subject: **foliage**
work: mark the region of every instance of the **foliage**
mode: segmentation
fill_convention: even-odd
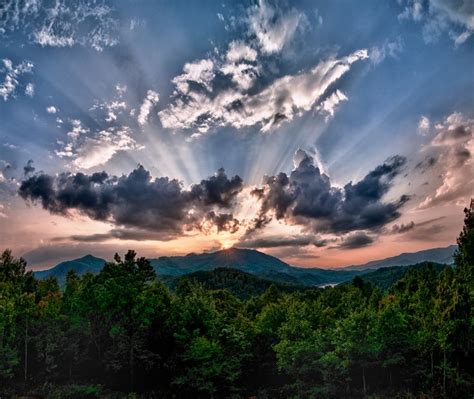
[[[392,268],[354,278],[353,283],[322,289],[276,284],[233,269],[220,269],[177,278],[173,292],[157,279],[149,261],[130,251],[122,258],[116,255],[113,262],[107,263],[97,275],[68,272],[62,290],[54,277],[36,281],[23,260],[13,258],[10,251],[5,251],[0,257],[0,396],[35,393],[54,398],[135,397],[190,398],[264,397],[278,398],[401,397],[434,397],[457,398],[472,397],[474,390],[472,367],[474,342],[472,303],[473,208],[466,210],[465,226],[459,238],[455,267],[420,265],[404,269]]]

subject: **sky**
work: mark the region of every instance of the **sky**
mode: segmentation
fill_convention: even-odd
[[[473,195],[474,179],[474,4],[471,0],[317,1],[219,1],[3,0],[0,5],[0,245],[27,260],[30,267],[38,269],[90,253],[107,258],[131,248],[146,257],[205,252],[235,247],[261,250],[296,266],[329,268],[361,263],[398,254],[454,244],[463,222],[463,209]]]

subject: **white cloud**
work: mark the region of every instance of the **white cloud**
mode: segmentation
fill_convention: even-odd
[[[0,12],[0,36],[5,36],[19,30],[31,41],[42,46],[61,47],[70,47],[77,44],[91,47],[100,52],[106,47],[115,46],[118,42],[117,38],[119,26],[114,10],[103,2],[98,2],[94,0],[86,0],[79,2],[64,0],[49,1],[45,0],[4,0]]]
[[[208,91],[212,91],[211,83],[215,76],[214,68],[214,64],[213,60],[209,59],[204,59],[191,63],[186,63],[183,68],[184,73],[180,75],[175,77],[172,81],[176,86],[179,92],[186,94],[189,90],[189,81],[204,86]]]
[[[56,153],[60,158],[71,159],[76,167],[83,169],[88,169],[103,164],[111,159],[117,152],[121,151],[132,150],[141,148],[132,137],[132,130],[128,127],[111,127],[92,133],[89,128],[84,127],[80,120],[72,120],[71,125],[72,129],[67,133],[68,139],[67,144],[61,141],[57,142],[62,146]]]
[[[224,75],[229,75],[234,83],[240,88],[245,91],[252,87],[257,77],[260,69],[256,66],[248,63],[243,62],[241,63],[228,63],[223,65],[220,70]]]
[[[423,6],[421,0],[407,0],[402,13],[398,15],[399,20],[408,19],[412,19],[415,21],[419,21],[422,19],[423,15]]]
[[[240,88],[245,91],[252,87],[259,73],[260,68],[256,65],[257,57],[257,51],[248,45],[241,41],[232,41],[229,45],[229,47],[225,57],[226,62],[220,67],[220,72],[231,77],[231,80]]]
[[[241,41],[232,41],[229,45],[228,51],[226,57],[227,61],[234,63],[242,60],[249,61],[256,61],[257,57],[257,52],[253,48]]]
[[[75,41],[72,37],[64,36],[60,36],[53,33],[50,28],[46,27],[42,27],[40,31],[34,32],[34,42],[44,47],[48,46],[55,47],[70,47],[74,45]]]
[[[30,97],[33,97],[35,93],[35,87],[33,83],[28,83],[25,88],[25,94]]]
[[[338,59],[330,59],[321,62],[310,70],[294,75],[288,75],[275,80],[265,88],[256,94],[249,94],[241,92],[238,88],[231,88],[225,89],[212,96],[204,90],[191,90],[187,79],[184,87],[181,76],[173,80],[177,87],[175,101],[158,113],[163,126],[172,129],[197,129],[199,133],[204,133],[212,127],[229,125],[238,128],[257,125],[261,125],[261,131],[266,132],[279,125],[284,121],[291,121],[295,115],[301,115],[311,109],[323,96],[332,84],[349,71],[354,62],[368,58],[367,50],[363,49],[355,52],[346,57]],[[342,101],[344,94],[337,94],[338,102]],[[215,74],[207,71],[206,76],[210,77]],[[197,79],[202,81],[201,74],[196,74]],[[209,79],[206,83],[209,87],[211,83]],[[335,102],[334,96],[331,101]]]
[[[125,85],[116,84],[115,88],[119,97],[122,97],[127,91],[127,86]]]
[[[399,16],[399,20],[410,19],[414,21],[423,23],[423,37],[426,43],[436,42],[443,33],[447,33],[457,47],[465,42],[471,36],[474,31],[474,3],[470,0],[429,0],[425,2],[418,0],[400,0],[399,2],[404,6],[403,12]]]
[[[373,64],[379,64],[388,57],[395,58],[393,59],[398,59],[399,54],[403,51],[403,43],[401,37],[398,37],[396,40],[390,41],[389,40],[385,41],[383,45],[378,47],[373,47],[370,51],[369,55],[370,59]]]
[[[430,129],[431,125],[429,118],[425,116],[421,116],[418,125],[418,132],[422,135],[427,135]]]
[[[50,114],[56,114],[57,112],[57,108],[54,106],[48,106],[46,109],[47,113]]]
[[[276,6],[272,6],[264,0],[259,0],[258,4],[249,8],[248,13],[248,22],[250,33],[254,35],[263,53],[270,54],[280,52],[284,47],[294,36],[302,21],[305,20],[305,15],[294,9],[284,12]]]
[[[327,114],[327,119],[334,116],[335,110],[338,104],[344,101],[348,100],[347,96],[342,92],[339,90],[337,90],[334,92],[322,102],[320,106],[318,106],[318,110],[323,113]]]
[[[131,130],[127,127],[117,128],[119,127],[113,127],[100,131],[93,137],[86,137],[79,147],[76,148],[76,152],[74,156],[74,163],[78,168],[88,169],[103,164],[112,158],[117,152],[121,151],[137,149],[141,148],[131,136]]]
[[[34,65],[28,61],[24,61],[19,64],[15,65],[13,63],[10,59],[6,58],[2,60],[3,66],[4,67],[0,67],[0,76],[4,75],[3,76],[3,81],[0,85],[0,97],[3,97],[4,101],[6,101],[10,98],[14,96],[17,88],[20,84],[20,77],[25,74],[32,72]],[[25,90],[28,90],[28,85],[26,85]]]
[[[101,102],[96,100],[94,105],[89,109],[92,111],[96,110],[104,112],[104,118],[107,123],[111,123],[117,120],[120,115],[128,108],[127,103],[122,99],[123,95],[126,91],[126,86],[116,85],[116,89],[117,95],[113,99]]]
[[[474,150],[474,120],[467,117],[460,113],[453,113],[444,120],[436,124],[435,128],[437,132],[436,136],[432,139],[428,146],[424,148],[424,152],[428,151],[436,155],[437,159],[433,172],[434,176],[440,176],[441,181],[434,191],[425,198],[419,206],[420,209],[429,208],[439,204],[462,202],[467,204],[473,193],[474,181],[474,160],[473,156]]]
[[[456,37],[454,39],[455,46],[458,46],[462,44],[471,36],[473,32],[471,31],[466,31],[460,34]]]
[[[153,106],[157,104],[159,100],[159,95],[156,91],[150,90],[148,90],[145,98],[141,106],[140,107],[139,113],[137,119],[138,123],[143,126],[143,125],[147,123],[149,115]]]

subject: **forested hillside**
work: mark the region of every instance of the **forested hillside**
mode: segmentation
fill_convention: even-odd
[[[32,394],[42,397],[81,398],[108,397],[211,398],[259,398],[424,397],[469,398],[474,394],[472,369],[474,340],[472,318],[474,251],[474,213],[466,209],[465,226],[459,237],[454,267],[445,267],[440,271],[431,266],[410,268],[402,278],[384,291],[358,277],[350,284],[330,288],[280,289],[274,285],[266,286],[239,271],[233,291],[207,288],[219,288],[219,275],[180,279],[173,292],[158,280],[150,262],[130,251],[122,258],[117,255],[97,275],[87,274],[81,277],[70,270],[62,291],[54,277],[36,281],[23,260],[12,258],[10,251],[3,252],[0,262],[0,396]],[[256,286],[252,295],[241,294],[247,284]]]

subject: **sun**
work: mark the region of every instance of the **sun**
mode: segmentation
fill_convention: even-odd
[[[234,240],[230,240],[226,239],[227,240],[223,240],[220,242],[222,250],[223,249],[228,249],[232,248],[235,242]]]

